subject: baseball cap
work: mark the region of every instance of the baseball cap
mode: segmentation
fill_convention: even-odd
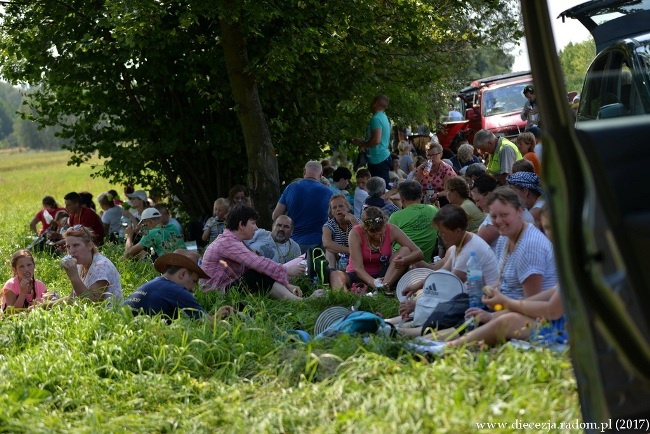
[[[142,213],[140,217],[141,221],[146,219],[157,218],[161,218],[161,213],[155,208],[146,208]]]
[[[147,194],[142,190],[138,190],[134,192],[126,195],[129,198],[137,198],[146,202],[148,201]]]

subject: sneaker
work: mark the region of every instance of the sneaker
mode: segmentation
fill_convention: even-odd
[[[443,342],[430,341],[432,344],[423,345],[425,344],[407,343],[406,346],[412,352],[426,356],[431,355],[441,356],[443,354],[447,344]]]
[[[420,336],[413,338],[413,342],[419,345],[430,346],[437,346],[445,344],[447,342],[441,341],[437,341],[429,339],[427,339],[421,336]]]

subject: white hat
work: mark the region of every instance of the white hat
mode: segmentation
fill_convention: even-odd
[[[142,213],[140,217],[141,222],[143,220],[154,218],[161,218],[161,213],[155,208],[146,208]]]
[[[138,190],[133,193],[125,195],[129,198],[137,198],[145,202],[149,201],[148,200],[147,195],[143,190]]]

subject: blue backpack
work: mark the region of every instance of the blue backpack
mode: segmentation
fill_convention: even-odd
[[[314,330],[316,334],[315,339],[326,337],[334,337],[343,334],[376,334],[382,332],[390,325],[385,322],[383,318],[373,313],[364,311],[350,311],[347,314],[335,320],[325,327],[322,331],[317,328],[319,322],[317,319],[317,325]],[[327,310],[320,315],[326,314]],[[391,327],[391,334],[393,330]]]

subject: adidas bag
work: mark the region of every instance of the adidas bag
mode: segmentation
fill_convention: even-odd
[[[422,294],[416,299],[416,305],[413,317],[413,326],[422,326],[440,303],[448,301],[464,291],[464,283],[454,274],[445,270],[440,270],[432,273],[425,279]]]

